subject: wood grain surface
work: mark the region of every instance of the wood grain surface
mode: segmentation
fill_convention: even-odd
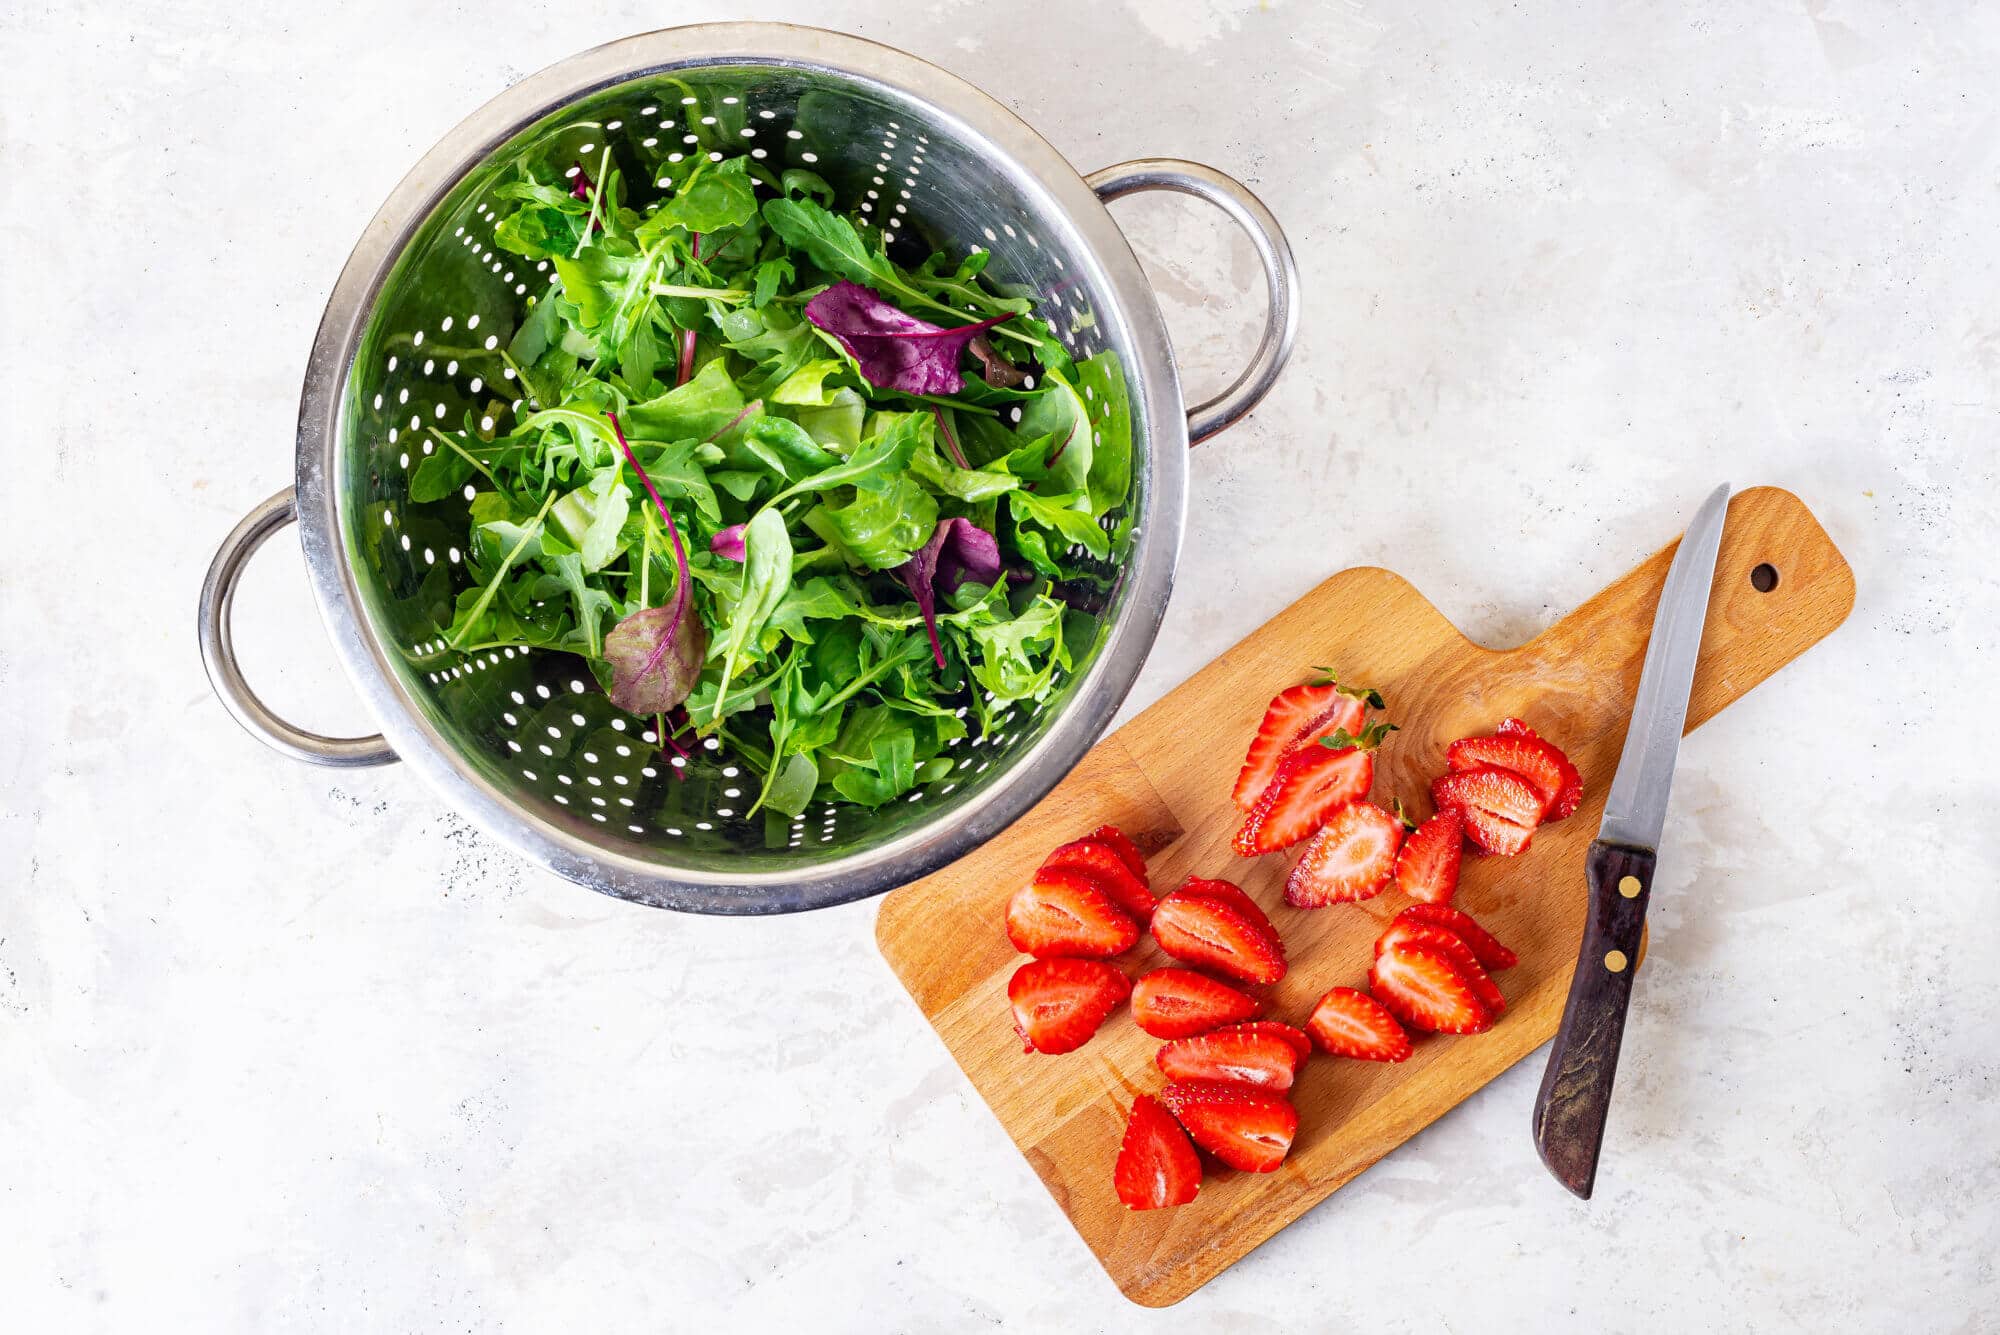
[[[1335,574],[1104,741],[1033,811],[971,856],[884,899],[876,928],[881,952],[1119,1289],[1139,1304],[1168,1305],[1189,1294],[1551,1037],[1560,1018],[1585,918],[1584,861],[1620,751],[1658,594],[1673,552],[1669,545],[1525,646],[1499,651],[1473,644],[1401,576],[1375,567]],[[1059,1057],[1024,1054],[1010,1024],[1005,983],[1021,962],[1002,931],[1005,901],[1053,846],[1109,821],[1131,833],[1149,852],[1155,890],[1164,893],[1191,873],[1237,880],[1269,911],[1292,964],[1281,983],[1261,990],[1270,1016],[1300,1024],[1328,986],[1364,985],[1374,937],[1407,900],[1394,890],[1366,903],[1308,912],[1284,906],[1281,887],[1291,854],[1244,860],[1228,847],[1239,817],[1229,797],[1233,778],[1268,698],[1322,664],[1383,692],[1399,730],[1381,748],[1372,798],[1429,814],[1428,781],[1444,769],[1446,745],[1516,714],[1566,750],[1585,778],[1585,802],[1570,819],[1543,828],[1519,858],[1467,858],[1457,902],[1520,953],[1520,965],[1497,976],[1509,1006],[1484,1036],[1422,1038],[1407,1063],[1387,1065],[1314,1057],[1293,1089],[1302,1124],[1289,1160],[1269,1176],[1211,1170],[1197,1202],[1176,1210],[1130,1213],[1114,1197],[1111,1171],[1131,1096],[1161,1089],[1153,1041],[1120,1009],[1084,1049]],[[1855,583],[1846,562],[1806,507],[1789,492],[1760,487],[1731,501],[1686,724],[1691,731],[1833,630],[1851,609]],[[1118,962],[1134,976],[1169,961],[1148,938]],[[1522,1108],[1522,1173],[1539,1173]],[[1752,571],[1768,563],[1778,575],[1768,593],[1753,586]]]

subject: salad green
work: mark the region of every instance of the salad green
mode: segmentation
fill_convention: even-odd
[[[469,496],[468,586],[457,594],[443,640],[462,652],[507,646],[583,657],[614,705],[649,720],[665,748],[716,735],[760,778],[757,808],[796,816],[813,800],[879,805],[950,772],[946,747],[1020,702],[1038,700],[1095,644],[1112,517],[1130,489],[1132,436],[1121,368],[1108,350],[1078,363],[1025,297],[998,294],[981,277],[986,251],[953,258],[834,211],[832,189],[815,173],[702,157],[667,168],[657,197],[641,204],[608,154],[564,183],[525,173],[498,193],[513,205],[495,230],[499,245],[554,272],[498,354],[520,400],[514,413],[469,411],[456,431],[440,431],[410,480],[412,502]]]

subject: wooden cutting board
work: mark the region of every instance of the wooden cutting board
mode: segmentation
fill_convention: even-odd
[[[1670,545],[1525,646],[1495,651],[1472,643],[1402,577],[1379,568],[1348,569],[1330,578],[1104,741],[1035,809],[969,857],[884,899],[876,927],[881,952],[1115,1283],[1133,1301],[1156,1307],[1179,1301],[1551,1037],[1560,1019],[1586,912],[1583,860],[1619,756]],[[1120,1009],[1086,1047],[1062,1057],[1024,1054],[1011,1026],[1005,984],[1021,962],[1003,934],[1004,904],[1050,849],[1108,821],[1131,833],[1149,853],[1154,889],[1163,893],[1191,873],[1237,880],[1268,910],[1286,945],[1290,972],[1264,994],[1270,1016],[1301,1024],[1325,988],[1364,984],[1374,938],[1407,900],[1394,890],[1366,903],[1308,912],[1284,906],[1281,887],[1291,854],[1244,860],[1228,846],[1240,818],[1229,795],[1243,752],[1269,698],[1317,665],[1381,690],[1400,728],[1381,748],[1372,797],[1429,815],[1428,786],[1452,741],[1518,715],[1567,751],[1585,778],[1585,800],[1575,816],[1538,832],[1529,851],[1515,858],[1466,858],[1457,902],[1519,952],[1521,964],[1497,976],[1509,1004],[1496,1026],[1483,1036],[1419,1038],[1414,1057],[1396,1066],[1314,1057],[1293,1088],[1301,1129],[1287,1163],[1269,1176],[1211,1170],[1193,1205],[1134,1214],[1115,1199],[1111,1172],[1131,1096],[1161,1089],[1152,1040]],[[1729,507],[1688,715],[1691,731],[1833,630],[1852,608],[1855,581],[1844,559],[1803,503],[1782,489],[1741,492]],[[1119,962],[1133,976],[1170,962],[1147,937]],[[1520,1172],[1540,1177],[1521,1107]]]

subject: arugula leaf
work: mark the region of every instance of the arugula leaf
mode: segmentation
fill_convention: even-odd
[[[675,195],[654,213],[652,221],[665,226],[677,226],[692,234],[708,235],[747,223],[757,212],[755,194],[747,170],[750,158],[734,158],[719,164],[711,170],[698,167],[693,176],[681,185]]]
[[[775,508],[766,507],[750,520],[743,535],[745,554],[741,572],[740,589],[721,643],[722,663],[718,686],[718,705],[735,673],[740,657],[756,642],[790,582],[792,549],[784,520]],[[711,716],[711,724],[719,721],[719,714]]]
[[[1054,532],[1067,542],[1081,546],[1093,556],[1103,560],[1110,555],[1110,537],[1085,507],[1088,499],[1080,493],[1051,496],[1024,490],[1009,492],[1005,501],[1016,523],[1033,524]]]
[[[923,439],[930,420],[918,414],[881,414],[886,421],[878,432],[865,442],[847,459],[819,471],[793,484],[773,498],[772,504],[804,491],[827,491],[843,485],[886,487],[891,479],[903,472]]]

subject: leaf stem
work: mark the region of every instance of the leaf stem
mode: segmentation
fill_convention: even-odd
[[[493,474],[464,448],[451,438],[433,427],[429,427],[430,434],[462,457],[498,489],[498,484]]]
[[[586,225],[572,254],[572,258],[578,257],[589,242],[593,227],[596,222],[606,186],[610,146],[608,142],[602,151],[597,179],[592,190],[591,207],[586,220]]]
[[[534,519],[506,556],[464,620],[463,625],[469,629],[483,615],[496,595],[500,583],[531,540],[537,537],[547,514],[557,498],[557,491],[551,490]],[[458,648],[462,631],[449,640],[454,648]]]
[[[748,298],[752,293],[744,289],[726,288],[713,288],[667,283],[652,283],[648,289],[651,294],[658,296],[698,298],[738,301]]]

